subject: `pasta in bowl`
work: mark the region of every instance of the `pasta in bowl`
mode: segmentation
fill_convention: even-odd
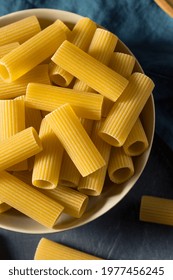
[[[46,233],[67,230],[87,223],[97,218],[115,206],[132,188],[140,176],[147,162],[151,149],[154,131],[154,104],[152,93],[154,85],[150,78],[144,74],[141,67],[128,48],[115,35],[101,27],[91,20],[69,12],[47,9],[33,9],[10,14],[1,18],[0,59],[0,105],[1,109],[0,122],[3,137],[0,141],[2,153],[0,157],[0,227],[14,231],[29,233]],[[5,39],[3,32],[8,34]]]

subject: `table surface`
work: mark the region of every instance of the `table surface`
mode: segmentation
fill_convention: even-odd
[[[130,260],[131,259],[164,259],[173,260],[173,227],[169,226],[139,221],[139,216],[140,202],[142,195],[152,195],[167,198],[173,198],[173,160],[172,153],[159,137],[155,134],[152,150],[147,164],[142,175],[133,188],[115,207],[99,218],[86,225],[70,230],[58,233],[44,234],[26,234],[18,233],[2,229],[0,229],[0,260],[32,260],[38,243],[41,238],[45,237],[49,239],[97,256],[106,259]]]

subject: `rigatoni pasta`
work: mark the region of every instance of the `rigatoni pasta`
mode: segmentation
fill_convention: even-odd
[[[65,32],[61,28],[57,20],[56,22],[44,29],[34,36],[12,51],[0,59],[0,76],[3,80],[7,82],[11,82],[21,77],[47,58],[51,56],[66,38]]]
[[[128,80],[123,77],[91,56],[73,44],[65,40],[58,49],[55,53],[51,59],[57,64],[73,75],[77,78],[87,83],[90,87],[94,89],[100,93],[104,96],[112,100],[112,101],[116,101],[123,91],[128,84]]]
[[[42,146],[40,138],[39,138],[37,133],[33,127],[30,127],[19,132],[14,135],[3,141],[0,141],[0,151],[1,149],[0,158],[0,171],[8,168],[14,165],[15,164],[20,162],[38,153],[42,150]],[[8,150],[8,155],[7,153]]]
[[[102,108],[103,100],[103,96],[99,95],[95,93],[91,93],[89,94],[84,92],[80,92],[76,90],[59,87],[55,86],[36,83],[29,83],[27,87],[26,94],[26,106],[32,108],[48,111],[52,111],[65,104],[68,103],[72,106],[78,116],[82,118],[86,118],[90,119],[99,120],[101,117]]]
[[[1,201],[0,202],[0,214],[5,212],[9,210],[10,209],[12,209],[10,208],[12,207],[7,204]]]
[[[112,147],[109,161],[108,166],[108,174],[111,181],[117,184],[120,184],[125,182],[129,179],[134,175],[134,167],[132,159],[130,156],[126,155],[122,147]]]
[[[34,260],[101,260],[101,258],[96,257],[90,254],[85,253],[80,251],[61,244],[53,241],[51,241],[46,238],[42,238],[39,243],[36,250],[34,257]]]
[[[64,208],[64,207],[55,201],[48,197],[43,194],[31,186],[28,185],[22,181],[5,171],[0,171],[0,200],[1,200],[8,204],[22,213],[28,216],[46,227],[51,228],[55,225]]]
[[[144,74],[140,73],[133,73],[130,78],[128,86],[120,97],[115,103],[111,109],[100,130],[99,134],[105,141],[114,146],[119,147],[123,145],[127,138],[132,128],[140,114],[154,87],[154,84],[152,80]]]
[[[50,84],[50,80],[48,72],[48,65],[46,64],[42,64],[35,67],[30,71],[24,75],[20,78],[13,82],[9,83],[7,83],[0,79],[0,99],[5,99],[14,98],[23,95],[25,95],[28,83],[33,82],[41,83],[46,84]]]
[[[173,200],[171,199],[163,198],[154,196],[144,195],[146,196],[142,196],[140,207],[140,215],[139,219],[142,221],[148,222],[161,224],[173,226]]]
[[[69,104],[65,104],[49,114],[45,117],[52,129],[57,136],[70,157],[78,169],[82,176],[86,176],[104,166],[105,162],[103,158],[93,143],[83,127],[71,106]]]
[[[19,46],[20,44],[17,42],[12,42],[14,43],[10,43],[5,45],[0,46],[0,58],[1,58],[12,50]]]
[[[25,18],[15,22],[7,25],[0,28],[0,46],[11,43],[15,42],[19,42],[21,44],[35,35],[41,31],[40,25],[38,20],[36,16],[31,16],[26,18]]]
[[[63,148],[57,137],[45,119],[43,119],[40,127],[39,136],[42,142],[43,147],[43,151],[36,155],[35,158],[33,169],[32,178],[32,184],[37,187],[45,189],[53,189],[57,187],[59,180],[60,169],[62,160],[63,152]]]
[[[73,29],[70,33],[68,33],[69,36],[69,40],[74,44],[83,50],[87,50],[92,39],[94,33],[96,29],[96,24],[91,19],[87,18],[83,17],[85,18],[80,19],[75,25]],[[58,85],[65,87],[67,87],[71,82],[73,78],[73,75],[63,69],[55,64],[52,64],[54,65],[50,68],[50,72],[51,80]]]
[[[42,190],[43,193],[48,196],[60,203],[60,204],[64,206],[64,213],[76,218],[80,218],[83,214],[85,211],[89,201],[88,196],[79,192],[75,190],[64,186],[58,185],[56,189],[46,191],[44,190],[45,191]]]

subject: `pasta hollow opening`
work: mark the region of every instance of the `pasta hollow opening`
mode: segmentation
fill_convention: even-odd
[[[4,65],[0,63],[0,77],[6,82],[10,82],[11,81],[10,76],[10,74],[8,70],[5,65]]]
[[[52,183],[48,181],[44,180],[39,179],[41,180],[36,179],[38,180],[34,180],[33,185],[37,186],[38,188],[49,189],[54,189],[56,186]]]
[[[128,147],[128,151],[131,153],[140,153],[145,150],[145,144],[144,143],[140,141],[137,141]]]
[[[53,78],[53,75],[51,78],[53,82],[58,84],[60,86],[64,87],[68,86],[67,82],[65,78],[58,74],[56,74],[56,76],[55,74]]]
[[[120,147],[120,145],[119,141],[114,138],[110,135],[102,132],[99,133],[101,138],[109,144],[113,146]]]
[[[120,183],[121,183],[128,179],[131,175],[131,171],[128,167],[124,167],[124,168],[119,169],[114,172],[112,177],[114,178],[115,182]]]

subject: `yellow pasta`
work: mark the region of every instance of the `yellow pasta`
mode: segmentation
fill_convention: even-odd
[[[29,83],[27,87],[26,96],[26,106],[32,108],[48,111],[52,111],[56,109],[62,105],[68,103],[72,106],[75,111],[77,115],[83,118],[94,119],[101,119],[101,113],[103,100],[103,96],[95,93],[91,93],[89,94],[84,92],[80,92],[76,90],[70,89],[54,86],[35,83]]]
[[[83,214],[85,211],[89,201],[88,196],[79,192],[78,191],[64,186],[58,185],[56,189],[46,191],[42,191],[44,194],[50,197],[58,202],[62,205],[64,206],[64,213],[65,213],[76,218],[80,218]]]
[[[43,64],[37,66],[27,73],[20,78],[13,82],[9,83],[7,83],[0,79],[0,99],[7,99],[17,97],[23,95],[25,95],[28,83],[33,82],[41,83],[46,84],[50,84],[50,80],[48,72],[48,66],[47,64]]]
[[[150,78],[145,75],[141,73],[133,73],[130,78],[128,86],[120,97],[115,103],[112,108],[104,122],[100,130],[99,135],[107,142],[113,146],[122,146],[126,140],[132,128],[140,114],[154,87],[154,83]]]
[[[0,76],[3,80],[7,82],[11,82],[19,78],[28,72],[40,63],[44,61],[44,60],[52,55],[66,38],[65,32],[61,29],[60,25],[57,20],[56,22],[46,28],[34,36],[12,51],[0,59]]]
[[[173,200],[171,199],[162,198],[153,196],[149,196],[145,195],[146,196],[142,196],[140,208],[140,220],[143,221],[148,222],[161,224],[173,226]]]
[[[131,55],[123,53],[117,52],[113,52],[110,60],[109,67],[124,77],[128,79],[129,79],[130,76],[133,70],[135,62],[135,58]],[[106,98],[105,97],[103,104],[102,116],[104,117],[108,117],[107,116],[114,103],[110,100]]]
[[[70,157],[78,169],[82,176],[86,176],[104,166],[105,162],[103,158],[91,140],[71,106],[69,104],[65,104],[45,117],[50,126],[57,136],[67,152]]]
[[[133,163],[132,158],[126,155],[122,147],[112,147],[111,151],[110,158],[108,165],[108,171],[109,177],[111,181],[117,184],[120,184],[125,182],[133,176],[134,172],[134,167]]]
[[[78,186],[81,175],[80,173],[67,153],[64,151],[63,157],[60,174],[60,184],[70,187],[76,188]],[[88,119],[82,119],[80,120],[88,135],[90,135],[92,130],[93,125],[93,121]]]
[[[123,146],[125,153],[130,156],[136,156],[140,155],[147,149],[149,145],[147,137],[142,124],[140,118],[138,118],[130,132]]]
[[[10,209],[12,209],[10,208],[12,207],[7,204],[1,201],[0,202],[0,214],[5,212],[9,210]]]
[[[11,174],[13,175],[22,181],[31,186],[32,186],[32,171],[28,170],[24,170],[26,171],[15,171]]]
[[[85,253],[80,251],[61,244],[51,241],[46,238],[41,238],[41,239],[38,245],[34,256],[34,260],[101,260],[101,258],[96,257],[90,254]]]
[[[87,18],[84,17],[78,21],[69,35],[69,40],[74,44],[83,50],[87,50],[96,29],[96,25],[91,19]],[[67,87],[71,82],[74,76],[67,72],[63,69],[55,64],[53,64],[53,65],[50,69],[50,76],[52,81],[58,85],[65,87]]]
[[[106,165],[100,169],[85,177],[82,177],[80,180],[78,188],[79,191],[88,195],[95,196],[97,196],[101,194],[105,180],[107,170],[107,166],[109,159],[111,147],[109,144],[104,141],[98,136],[98,132],[100,128],[102,121],[96,121],[94,124],[91,136],[91,139],[96,146],[99,151],[104,159],[106,163]]]
[[[19,42],[21,44],[35,35],[40,32],[41,29],[40,26],[38,19],[37,20],[36,16],[31,16],[26,18],[25,18],[0,28],[0,46],[11,43],[15,42]]]
[[[88,50],[88,54],[90,55],[101,62],[106,65],[108,65],[109,62],[112,54],[114,50],[118,40],[117,36],[110,32],[106,30],[99,28],[97,28],[95,32],[92,40]],[[82,81],[77,79],[74,84],[73,89],[84,91],[93,91],[93,89],[86,84],[86,83]]]
[[[5,171],[0,171],[0,199],[14,208],[43,225],[51,229],[55,224],[58,218],[63,211],[64,207],[52,199],[46,196],[31,186],[28,185],[20,180],[14,176]]]
[[[63,148],[57,137],[54,133],[49,125],[45,119],[43,119],[41,125],[39,133],[39,136],[42,142],[43,147],[43,151],[35,156],[35,160],[33,169],[32,180],[32,184],[37,187],[45,189],[53,189],[57,187],[59,180],[59,176],[62,159],[63,153]]]
[[[77,78],[87,83],[90,87],[94,89],[100,93],[104,96],[112,100],[112,101],[116,101],[121,94],[124,90],[128,83],[128,80],[123,77],[88,54],[73,44],[65,40],[61,45],[53,56],[52,59],[56,64],[60,66],[73,75]]]
[[[0,58],[1,58],[8,53],[20,45],[18,42],[12,42],[14,43],[5,44],[7,45],[0,46]]]
[[[1,150],[0,157],[0,171],[8,168],[14,165],[15,164],[20,162],[40,152],[42,149],[41,141],[37,133],[33,127],[31,127],[17,133],[14,135],[3,141],[0,141],[0,152]]]

